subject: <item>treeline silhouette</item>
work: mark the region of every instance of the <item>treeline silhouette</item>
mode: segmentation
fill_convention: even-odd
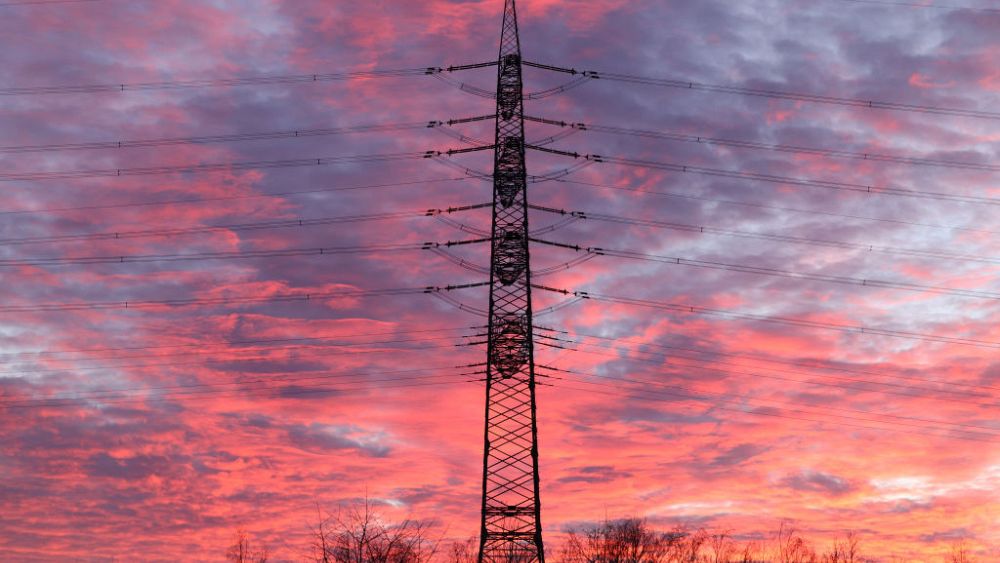
[[[905,561],[900,558],[875,558],[864,554],[861,538],[857,533],[849,532],[822,550],[812,545],[788,522],[782,522],[772,537],[761,539],[742,539],[731,531],[713,531],[680,527],[665,531],[655,529],[643,518],[625,518],[568,530],[561,546],[547,554],[547,560],[559,563],[885,563]],[[366,498],[362,503],[344,508],[331,515],[319,511],[309,530],[310,544],[303,547],[302,560],[317,563],[477,563],[478,537],[448,542],[432,533],[438,528],[433,520],[406,519],[399,522],[387,521],[376,509],[372,501]],[[236,563],[269,563],[269,551],[266,546],[255,545],[246,531],[240,529],[226,552],[228,561]],[[977,563],[964,541],[953,544],[950,554],[943,559],[943,563]],[[515,558],[506,563],[523,563]]]

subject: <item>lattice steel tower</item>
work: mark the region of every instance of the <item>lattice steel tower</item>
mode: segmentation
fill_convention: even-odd
[[[517,21],[514,0],[505,0],[498,65],[491,262],[487,366],[487,390],[483,482],[482,518],[479,560],[483,562],[544,561],[540,516],[533,333],[528,239],[522,69]]]

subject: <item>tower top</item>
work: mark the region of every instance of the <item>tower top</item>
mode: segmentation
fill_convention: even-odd
[[[501,37],[499,58],[512,54],[520,55],[520,48],[518,27],[515,0],[505,0],[502,30]]]

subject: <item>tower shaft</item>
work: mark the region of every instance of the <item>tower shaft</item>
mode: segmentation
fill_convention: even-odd
[[[487,362],[487,382],[482,511],[479,558],[481,562],[544,562],[540,515],[534,358],[528,235],[522,69],[518,30],[514,0],[505,0],[498,69],[493,187],[491,269]]]

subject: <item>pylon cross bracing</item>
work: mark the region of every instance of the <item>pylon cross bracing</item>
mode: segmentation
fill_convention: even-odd
[[[483,477],[482,517],[479,562],[544,562],[540,515],[533,333],[528,236],[522,69],[515,0],[505,0],[498,66],[492,212],[491,265],[487,364],[487,390]]]

